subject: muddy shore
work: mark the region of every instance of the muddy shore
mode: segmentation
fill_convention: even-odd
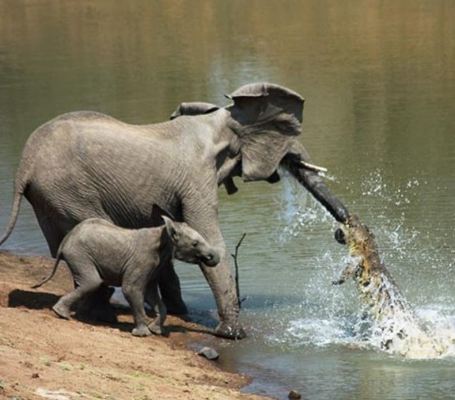
[[[68,321],[57,318],[50,308],[62,294],[71,288],[72,284],[67,269],[61,266],[54,279],[38,290],[29,289],[52,269],[53,260],[43,257],[17,256],[8,252],[0,252],[0,398],[13,399],[41,399],[45,398],[138,400],[175,399],[213,400],[220,399],[266,399],[263,397],[240,393],[240,388],[249,382],[247,377],[220,370],[216,363],[204,359],[188,349],[188,344],[204,340],[207,336],[202,327],[171,316],[166,323],[169,332],[167,337],[136,338],[131,335],[132,319],[128,312],[119,313],[119,323],[112,325],[103,325],[72,320]]]

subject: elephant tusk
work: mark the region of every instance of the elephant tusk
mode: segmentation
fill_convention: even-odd
[[[310,170],[312,170],[318,172],[326,172],[328,171],[326,168],[315,165],[301,160],[300,162],[302,166]]]

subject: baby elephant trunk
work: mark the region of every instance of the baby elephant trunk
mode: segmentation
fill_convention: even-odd
[[[175,247],[174,252],[174,257],[179,260],[185,262],[195,264],[203,264],[209,267],[215,267],[220,261],[220,257],[219,252],[212,247],[208,245],[204,246],[200,244],[199,245],[189,249],[182,247]]]

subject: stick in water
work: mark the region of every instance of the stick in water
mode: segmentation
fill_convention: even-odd
[[[241,308],[241,304],[245,299],[246,298],[240,299],[239,278],[239,274],[238,255],[238,251],[247,233],[243,233],[243,234],[236,246],[234,254],[231,254],[234,260],[235,270],[235,276],[236,292],[238,301],[238,305],[239,309]]]

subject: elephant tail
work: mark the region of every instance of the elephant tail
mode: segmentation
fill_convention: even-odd
[[[30,287],[34,289],[35,289],[40,287],[49,281],[53,278],[57,270],[60,261],[64,258],[62,252],[66,242],[67,242],[69,237],[70,237],[70,234],[67,234],[62,241],[57,251],[56,257],[53,269],[50,275],[37,284],[36,284]]]
[[[49,281],[53,278],[57,270],[59,263],[62,259],[62,256],[59,247],[59,250],[57,254],[53,269],[50,275],[46,277],[40,282],[39,283],[32,286],[30,287],[34,289],[35,289],[40,287]]]
[[[16,224],[18,217],[22,200],[24,194],[28,188],[31,181],[32,170],[33,164],[29,160],[31,156],[26,153],[33,153],[32,150],[28,150],[29,145],[24,148],[23,156],[16,173],[15,182],[14,198],[13,201],[10,219],[6,228],[2,236],[0,236],[0,246],[8,239],[12,232]]]
[[[0,245],[1,245],[8,239],[12,232],[16,224],[20,208],[22,197],[22,191],[15,191],[11,215],[9,222],[6,229],[4,233],[0,238]]]

